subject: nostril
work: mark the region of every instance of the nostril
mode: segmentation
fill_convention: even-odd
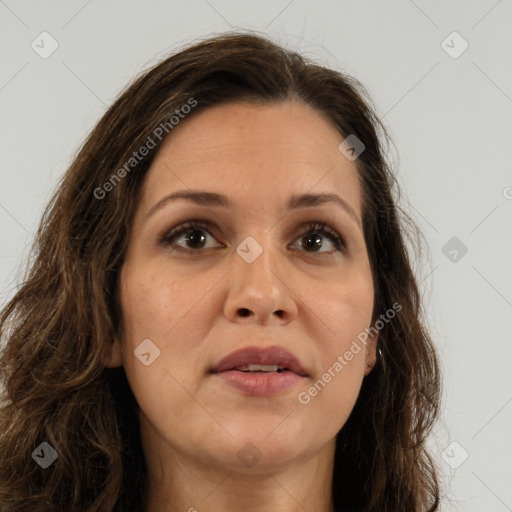
[[[249,316],[250,312],[248,309],[244,308],[243,308],[240,310],[241,316],[245,317]]]

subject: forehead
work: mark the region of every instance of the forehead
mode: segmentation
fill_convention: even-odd
[[[143,189],[143,203],[146,209],[163,195],[174,190],[186,188],[206,188],[248,200],[260,192],[266,199],[276,198],[285,201],[290,194],[331,190],[343,195],[357,213],[361,212],[360,193],[357,166],[339,151],[338,146],[344,137],[323,117],[309,106],[295,102],[285,102],[267,105],[258,105],[246,103],[233,103],[212,107],[196,113],[173,129],[160,148],[148,172]]]

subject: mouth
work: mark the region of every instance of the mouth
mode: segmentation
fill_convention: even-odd
[[[279,365],[272,365],[252,364],[241,366],[233,369],[235,370],[248,373],[263,373],[276,372],[280,373],[283,371],[289,371],[285,368],[283,368]]]
[[[249,347],[235,351],[224,358],[210,370],[211,374],[220,378],[228,385],[246,395],[259,396],[271,395],[283,392],[295,386],[309,375],[297,358],[283,347],[273,346],[267,348]]]

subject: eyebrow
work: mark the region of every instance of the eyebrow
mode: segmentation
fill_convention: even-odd
[[[146,220],[152,215],[166,206],[170,203],[177,200],[185,200],[201,206],[212,207],[232,208],[233,204],[229,198],[223,195],[217,193],[199,190],[184,190],[177,191],[165,196],[152,206],[146,215]],[[301,195],[292,196],[287,205],[287,209],[291,210],[296,209],[320,206],[329,203],[333,203],[341,208],[361,227],[360,221],[355,211],[350,204],[337,194],[331,193],[319,193],[315,194],[309,193]]]

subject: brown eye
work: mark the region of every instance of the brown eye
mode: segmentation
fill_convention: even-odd
[[[200,221],[191,221],[180,225],[165,234],[160,238],[159,243],[164,246],[175,246],[178,241],[182,240],[181,245],[178,245],[179,248],[189,252],[197,252],[205,247],[209,236],[213,238],[206,224]],[[213,247],[219,247],[219,244],[212,246]]]
[[[344,239],[334,230],[324,223],[316,223],[314,222],[308,225],[308,230],[298,238],[306,241],[301,245],[309,252],[317,253],[319,252],[323,253],[342,252],[345,247]],[[334,250],[328,251],[319,251],[324,245],[323,238],[328,238],[330,242],[334,246]]]
[[[195,220],[180,225],[165,233],[159,237],[159,244],[163,246],[192,253],[198,253],[205,249],[223,247],[225,246],[217,242],[209,247],[207,245],[209,236],[215,240],[210,231],[209,226],[205,221]],[[304,232],[296,239],[304,241],[299,246],[308,253],[330,254],[338,252],[343,252],[346,247],[344,240],[337,232],[324,223],[313,222],[307,225],[307,231]],[[322,250],[325,245],[325,237],[334,248],[326,251]]]

